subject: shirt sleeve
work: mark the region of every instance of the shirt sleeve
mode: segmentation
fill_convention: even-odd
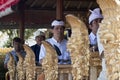
[[[39,56],[39,63],[40,61],[40,60],[44,58],[46,53],[45,47],[43,45],[42,43]]]
[[[7,64],[9,60],[9,53],[7,53],[5,57],[4,64]]]

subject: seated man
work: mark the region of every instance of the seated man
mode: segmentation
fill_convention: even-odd
[[[71,63],[70,56],[69,52],[68,52],[66,47],[67,41],[68,40],[64,39],[64,33],[65,27],[64,26],[64,22],[60,20],[54,20],[51,25],[53,36],[52,38],[46,40],[51,44],[51,46],[52,44],[55,49],[57,53],[58,57],[58,64],[70,64]],[[39,62],[42,63],[42,59],[45,57],[46,53],[45,47],[42,45],[41,44],[41,48],[39,58]]]
[[[12,54],[16,63],[18,62],[17,52],[20,52],[23,57],[25,57],[26,53],[24,51],[22,46],[23,42],[20,38],[16,37],[13,39],[13,46],[14,50],[10,51],[9,53]],[[9,55],[7,52],[4,62],[4,68],[7,69],[7,64],[9,60]]]
[[[35,38],[36,44],[32,46],[31,47],[33,51],[35,54],[35,59],[37,67],[39,64],[40,66],[39,61],[39,55],[41,47],[41,41],[45,40],[45,34],[44,33],[40,31],[40,33],[39,31]]]

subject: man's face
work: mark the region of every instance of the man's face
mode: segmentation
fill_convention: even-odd
[[[98,18],[100,19],[97,19],[93,20],[90,26],[90,28],[93,32],[97,32],[97,31],[99,27],[99,22],[100,24],[102,19]]]
[[[64,27],[60,26],[55,26],[52,30],[54,36],[59,37],[63,37],[64,35]]]
[[[37,44],[40,45],[42,43],[40,42],[44,40],[44,37],[40,35],[35,38],[37,39],[35,39]]]
[[[16,52],[19,52],[21,49],[21,44],[19,42],[15,42],[14,40],[13,45],[13,46]]]

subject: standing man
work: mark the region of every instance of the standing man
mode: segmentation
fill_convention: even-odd
[[[67,40],[65,39],[64,38],[64,34],[65,26],[63,25],[65,25],[63,21],[61,20],[54,20],[51,24],[52,34],[53,32],[53,37],[49,39],[46,40],[55,48],[58,55],[58,64],[70,64],[71,63],[69,51],[68,53],[66,45],[67,44]],[[42,44],[40,53],[39,58],[39,62],[42,63],[42,59],[45,57],[46,53],[46,52],[45,48]]]
[[[31,47],[33,51],[35,54],[35,59],[37,67],[39,64],[40,66],[39,61],[39,55],[41,47],[41,41],[45,40],[45,35],[41,30],[36,36],[35,38],[36,44],[32,46]]]

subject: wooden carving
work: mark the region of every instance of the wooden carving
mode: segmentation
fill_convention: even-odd
[[[72,30],[72,34],[70,38],[69,37],[67,47],[70,53],[72,62],[72,68],[73,80],[83,80],[81,79],[85,76],[88,76],[89,75],[88,70],[89,72],[89,60],[90,56],[89,49],[89,42],[88,31],[86,26],[81,20],[76,17],[72,15],[67,15],[66,18],[67,21],[70,25]]]
[[[45,74],[44,73],[40,73],[42,74],[38,75],[37,80],[45,80]]]
[[[107,76],[108,80],[120,80],[120,1],[118,0],[97,0],[98,3],[103,13],[104,18],[101,24],[100,25],[99,31],[98,33],[100,37],[100,40],[104,47],[104,54],[106,62],[107,74]]]
[[[9,76],[10,76],[10,80],[16,80],[16,72],[15,61],[13,56],[10,52],[8,55],[9,55],[9,60],[7,64]]]
[[[36,67],[35,60],[35,57],[34,52],[32,50],[29,46],[25,45],[23,45],[24,48],[26,52],[26,56],[24,62],[25,73],[26,71],[25,75],[26,73],[26,80],[35,80],[36,69],[35,71]]]
[[[23,65],[24,59],[20,54],[22,53],[17,53],[17,55],[19,59],[19,60],[16,67],[17,75],[17,80],[25,80],[25,71]]]
[[[42,41],[42,43],[44,46],[46,50],[46,55],[42,62],[42,67],[44,71],[45,79],[46,80],[58,80],[58,61],[57,54],[53,46],[49,43],[45,41]]]

